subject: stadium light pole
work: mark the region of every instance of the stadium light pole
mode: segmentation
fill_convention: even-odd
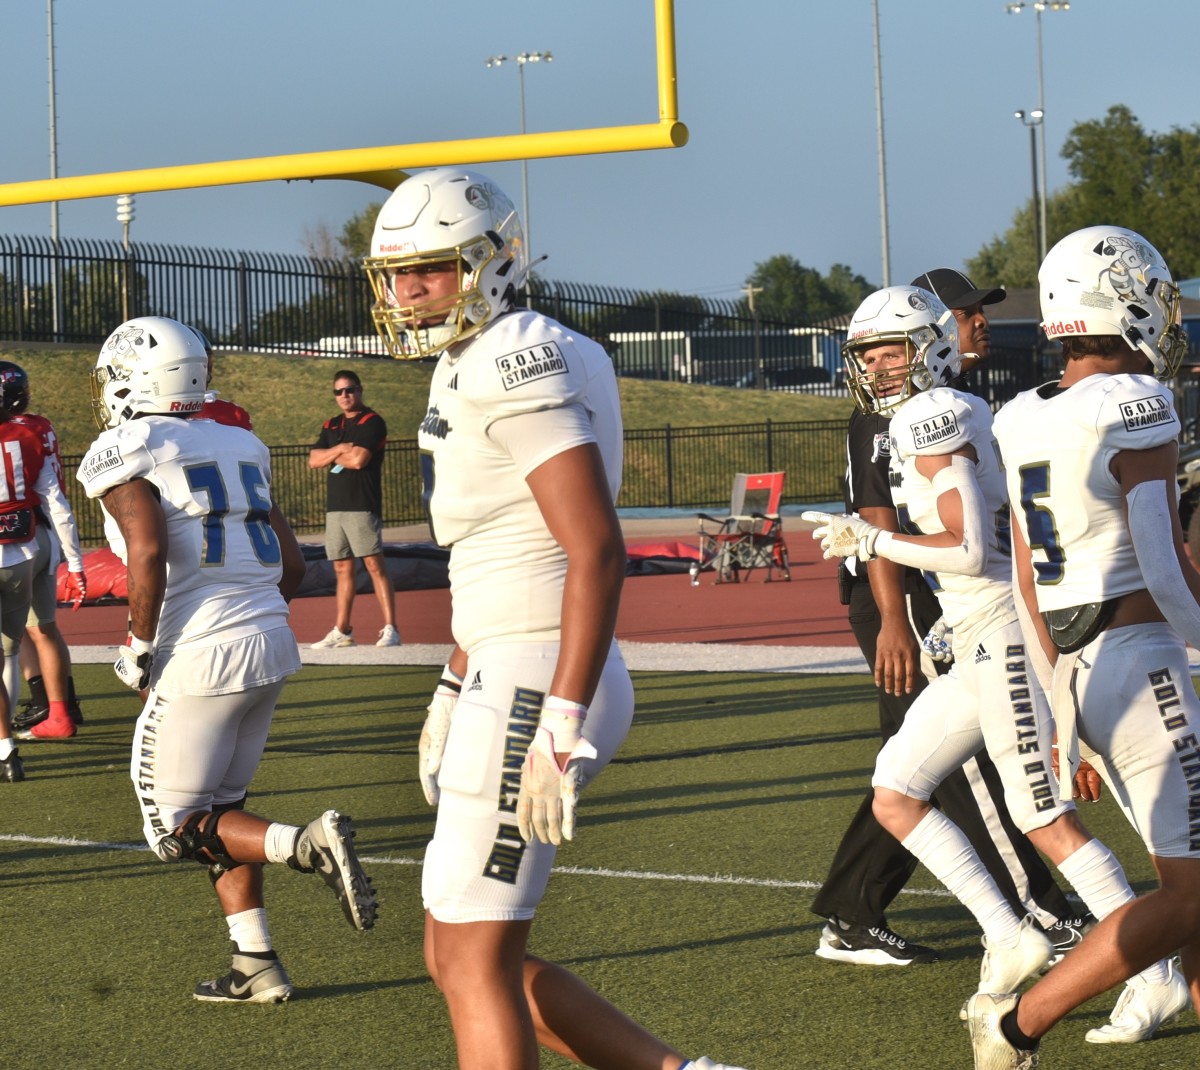
[[[1042,11],[1067,11],[1071,8],[1070,0],[1012,0],[1005,5],[1006,14],[1019,14],[1027,8],[1032,8],[1036,14],[1037,76],[1038,93],[1037,110],[1044,116],[1045,111],[1043,65]],[[1040,263],[1045,257],[1048,231],[1046,215],[1047,195],[1047,158],[1045,126],[1043,121],[1040,125],[1039,135],[1041,163],[1039,224],[1042,242],[1037,248]]]
[[[56,70],[54,36],[54,0],[47,0],[48,35],[49,145],[49,166],[51,179],[58,178],[56,105]],[[61,293],[59,285],[59,205],[57,201],[51,201],[51,237],[54,254],[54,263],[51,278],[51,300],[52,330],[54,339],[59,341],[60,327],[62,322]]]
[[[1040,264],[1045,255],[1045,234],[1042,214],[1040,208],[1045,207],[1039,205],[1039,182],[1038,159],[1036,135],[1043,122],[1043,112],[1039,109],[1034,109],[1028,112],[1018,109],[1013,115],[1029,129],[1032,177],[1032,198],[1031,213],[1034,224],[1034,250]]]
[[[554,56],[548,51],[543,52],[522,52],[513,58],[517,66],[519,78],[520,132],[523,136],[526,132],[526,116],[524,70],[526,65],[531,63],[552,62]],[[527,251],[531,250],[531,227],[529,215],[527,159],[521,159],[522,186],[522,219]],[[499,67],[511,57],[501,54],[488,57],[485,66],[490,69]]]
[[[890,246],[888,213],[883,104],[882,77],[878,0],[874,0],[873,4],[877,134],[877,148],[880,177],[880,203],[883,283],[885,287],[890,286]]]

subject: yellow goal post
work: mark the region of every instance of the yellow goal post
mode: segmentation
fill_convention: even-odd
[[[657,123],[468,139],[276,156],[85,175],[0,184],[0,206],[8,206],[279,180],[339,179],[361,181],[392,191],[407,175],[407,170],[434,166],[559,157],[681,147],[687,143],[688,129],[678,120],[673,0],[655,0],[658,109]]]

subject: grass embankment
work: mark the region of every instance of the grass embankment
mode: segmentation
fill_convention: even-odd
[[[270,446],[311,443],[324,420],[338,412],[330,391],[335,371],[350,364],[364,381],[366,403],[386,417],[392,438],[412,438],[425,411],[432,365],[412,362],[338,359],[220,352],[215,359],[214,385],[223,397],[241,404],[251,413],[257,434]],[[799,421],[847,418],[851,404],[848,398],[834,398],[629,379],[619,381],[627,429],[706,426],[773,421]],[[97,349],[27,345],[0,341],[0,358],[18,362],[30,374],[34,409],[51,419],[58,430],[63,454],[82,454],[96,435],[90,407],[89,374],[96,357]]]

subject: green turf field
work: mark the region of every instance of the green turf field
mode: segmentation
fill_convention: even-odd
[[[272,936],[298,990],[282,1007],[203,1004],[189,998],[194,983],[225,973],[231,944],[203,869],[191,863],[167,867],[141,847],[138,815],[127,778],[128,744],[137,704],[103,665],[74,670],[88,722],[70,742],[23,745],[28,781],[0,787],[0,1004],[6,1029],[0,1064],[7,1068],[327,1068],[344,1066],[453,1070],[453,1043],[446,1013],[421,961],[420,861],[433,819],[415,782],[416,742],[436,668],[308,667],[288,685],[252,795],[251,810],[300,825],[330,806],[354,815],[359,849],[379,891],[380,919],[374,932],[354,933],[320,879],[269,866],[266,881]],[[639,673],[636,724],[615,763],[583,797],[577,841],[565,848],[533,932],[532,950],[566,965],[686,1054],[706,1054],[756,1070],[820,1070],[826,1068],[962,1070],[971,1066],[969,1041],[956,1013],[976,982],[981,951],[975,923],[921,868],[888,917],[896,930],[944,951],[941,963],[900,969],[843,966],[814,958],[819,923],[806,909],[846,823],[866,787],[875,749],[873,690],[864,676]],[[1200,1062],[1200,1027],[1191,1011],[1149,1044],[1108,1048],[1085,1044],[1082,1035],[1112,1008],[1109,996],[1073,1014],[1042,1045],[1044,1070],[1194,1070]],[[1150,887],[1149,863],[1113,805],[1088,806],[1084,819],[1121,855],[1138,890]],[[573,1065],[546,1055],[549,1070]]]

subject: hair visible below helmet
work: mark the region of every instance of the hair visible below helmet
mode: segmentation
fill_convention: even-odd
[[[842,351],[849,389],[859,409],[864,412],[889,413],[917,392],[948,384],[958,377],[961,367],[955,316],[933,293],[915,286],[893,286],[876,291],[865,299],[852,316]],[[870,371],[861,360],[865,350],[892,343],[903,343],[909,357],[904,365]]]
[[[115,427],[139,415],[160,414],[185,416],[198,412],[203,405],[207,378],[207,355],[195,331],[182,323],[165,317],[140,317],[125,322],[115,329],[103,345],[91,376],[91,391],[94,416],[101,430]]]
[[[394,191],[379,211],[371,243],[371,254],[363,262],[375,296],[372,319],[391,355],[405,360],[430,357],[477,332],[493,318],[512,307],[529,269],[528,256],[521,221],[509,197],[485,175],[459,168],[436,168],[414,174]],[[403,307],[396,298],[393,284],[397,273],[450,262],[458,271],[457,295],[449,305],[441,299]],[[420,321],[444,317],[444,322],[422,326]]]
[[[1146,356],[1159,380],[1173,377],[1188,346],[1180,319],[1179,292],[1161,255],[1144,237],[1124,227],[1101,225],[1081,229],[1060,240],[1046,256],[1039,271],[1042,329],[1051,341],[1082,335],[1119,335],[1130,347]]]
[[[30,399],[29,382],[28,376],[24,369],[11,361],[0,361],[0,418],[5,418],[25,412],[28,407]]]

